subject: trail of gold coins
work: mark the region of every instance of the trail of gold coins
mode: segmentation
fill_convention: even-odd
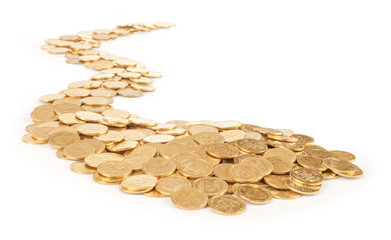
[[[314,139],[309,136],[295,133],[291,130],[260,127],[232,120],[222,121],[188,121],[176,120],[163,123],[140,117],[127,111],[113,108],[113,97],[117,95],[133,98],[155,89],[150,84],[162,74],[149,70],[144,63],[97,50],[100,46],[101,42],[136,33],[171,27],[175,24],[163,22],[157,22],[152,24],[142,23],[121,25],[111,30],[102,29],[61,36],[57,39],[48,39],[42,49],[55,54],[65,54],[66,62],[72,64],[82,64],[87,67],[99,71],[88,80],[69,83],[68,88],[58,93],[42,96],[39,100],[44,103],[33,110],[31,117],[34,123],[26,127],[27,134],[23,137],[23,141],[30,144],[48,144],[57,149],[57,158],[75,161],[69,166],[72,171],[79,174],[90,174],[95,182],[102,184],[117,184],[122,192],[130,194],[140,194],[150,197],[171,197],[172,203],[179,208],[186,210],[197,210],[208,206],[217,213],[227,215],[235,215],[243,213],[246,208],[246,202],[254,204],[266,204],[271,202],[273,198],[287,200],[318,193],[321,189],[323,181],[340,177],[357,178],[363,174],[362,170],[352,163],[356,158],[352,153],[339,150],[329,150],[314,144]]]

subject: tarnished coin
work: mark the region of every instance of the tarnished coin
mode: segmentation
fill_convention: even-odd
[[[196,188],[188,187],[182,187],[176,191],[171,195],[171,199],[174,205],[181,209],[186,210],[198,210],[204,208],[208,203],[208,196],[202,191]]]
[[[212,196],[222,195],[226,193],[228,189],[228,184],[223,180],[219,178],[215,177],[205,177],[197,179],[193,183],[193,187],[197,188],[206,193],[209,197]]]
[[[191,183],[188,179],[184,177],[171,176],[169,177],[160,178],[155,188],[158,192],[166,196],[170,196],[176,191],[183,187],[191,187]]]
[[[256,167],[255,167],[251,164],[235,164],[229,169],[229,173],[228,173],[230,178],[238,182],[245,183],[251,183],[259,181],[263,178],[263,171]]]
[[[248,202],[255,204],[266,204],[272,201],[272,194],[264,187],[258,184],[234,184],[232,188],[234,194],[239,197]]]
[[[219,158],[222,159],[232,159],[239,154],[239,151],[234,147],[230,145],[221,143],[216,143],[214,144],[209,144],[206,148],[206,152],[213,157]]]
[[[211,209],[215,212],[224,215],[238,215],[242,213],[246,210],[246,205],[244,201],[238,198],[234,197],[230,195],[221,195],[219,196],[215,196],[209,199],[208,204]]]

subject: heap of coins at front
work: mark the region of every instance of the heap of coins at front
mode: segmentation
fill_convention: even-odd
[[[121,25],[111,30],[102,29],[61,36],[57,39],[48,39],[42,48],[51,53],[65,54],[67,63],[78,64],[100,71],[92,76],[90,80],[69,83],[68,88],[58,93],[42,96],[39,101],[46,103],[35,108],[31,115],[34,124],[25,127],[28,134],[23,137],[23,141],[30,144],[48,144],[57,149],[57,157],[74,161],[70,167],[73,172],[81,174],[91,174],[94,181],[101,184],[118,184],[120,191],[131,194],[141,194],[151,197],[170,197],[174,205],[181,209],[190,210],[202,209],[208,205],[215,212],[227,215],[236,215],[245,211],[247,202],[254,204],[267,204],[274,198],[287,200],[319,192],[325,179],[335,179],[339,177],[356,178],[362,175],[362,170],[351,162],[355,160],[355,156],[349,152],[337,150],[329,150],[314,144],[314,139],[309,136],[295,133],[291,130],[260,127],[231,120],[225,121],[183,121],[179,120],[160,123],[112,107],[113,99],[116,94],[126,97],[139,97],[144,93],[155,89],[149,85],[156,78],[162,77],[160,73],[148,69],[145,64],[123,57],[116,56],[104,51],[96,51],[102,41],[111,40],[120,36],[174,26],[174,24],[163,22],[157,22],[153,24],[142,23]]]

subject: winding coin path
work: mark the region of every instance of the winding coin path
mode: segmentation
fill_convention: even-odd
[[[329,150],[314,144],[314,139],[308,135],[296,134],[291,130],[260,127],[233,120],[221,121],[191,121],[175,120],[163,123],[140,117],[125,110],[116,109],[111,105],[115,95],[133,98],[154,90],[150,83],[163,76],[158,72],[149,70],[144,63],[97,50],[101,42],[136,33],[172,27],[176,24],[157,22],[152,24],[142,23],[121,25],[111,30],[103,29],[79,32],[74,35],[65,35],[55,39],[48,39],[42,49],[55,54],[65,54],[66,62],[72,64],[82,64],[86,67],[99,71],[88,80],[69,83],[68,88],[58,93],[42,96],[39,100],[44,103],[33,110],[31,117],[34,123],[26,127],[27,134],[23,137],[23,141],[29,144],[48,144],[57,149],[57,158],[75,161],[69,166],[73,172],[81,174],[90,174],[95,182],[102,184],[117,184],[122,192],[130,194],[140,194],[150,197],[171,197],[173,205],[186,210],[197,210],[208,206],[217,213],[227,215],[235,215],[243,213],[246,208],[246,202],[254,204],[266,204],[272,202],[273,198],[288,200],[318,193],[324,181],[341,177],[356,178],[363,174],[362,170],[351,162],[357,158],[351,153],[339,150]]]

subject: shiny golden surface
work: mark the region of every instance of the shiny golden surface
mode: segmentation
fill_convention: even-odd
[[[112,106],[115,95],[134,98],[155,90],[152,85],[162,74],[149,68],[146,64],[99,50],[101,42],[136,33],[171,27],[176,24],[162,22],[118,25],[116,29],[100,29],[79,32],[73,35],[63,35],[56,39],[47,39],[42,49],[55,54],[64,54],[66,63],[77,64],[96,70],[88,80],[70,82],[64,90],[39,97],[41,105],[36,107],[30,115],[33,122],[26,127],[27,134],[21,139],[27,144],[48,144],[57,149],[56,157],[67,160],[77,160],[70,165],[71,171],[81,174],[91,174],[94,181],[101,184],[118,185],[121,191],[132,194],[139,194],[158,198],[171,196],[173,203],[180,208],[191,210],[203,208],[208,203],[211,209],[219,214],[232,215],[243,213],[246,208],[245,203],[240,199],[227,194],[233,193],[249,202],[257,204],[264,204],[270,201],[272,197],[280,199],[295,199],[304,194],[315,194],[320,190],[324,179],[335,179],[340,177],[355,178],[362,176],[363,171],[351,162],[357,158],[354,154],[340,150],[328,150],[315,144],[312,137],[302,134],[295,134],[293,130],[263,127],[234,120],[213,121],[209,120],[192,121],[176,120],[160,123]]]

